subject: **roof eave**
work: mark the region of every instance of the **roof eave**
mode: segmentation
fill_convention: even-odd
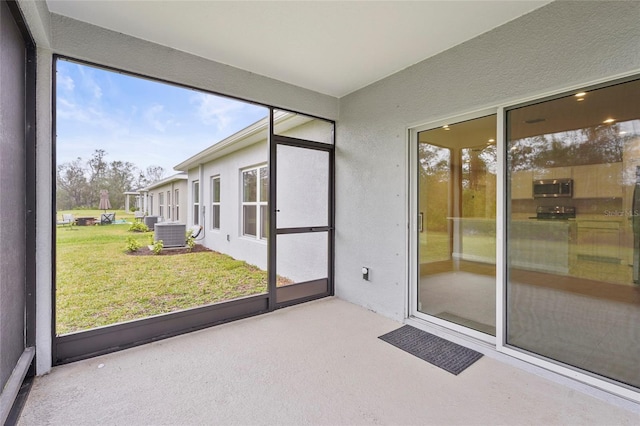
[[[268,117],[266,117],[226,138],[214,144],[175,166],[173,170],[184,172],[188,172],[188,170],[208,162],[259,142],[266,139],[268,135]],[[296,127],[311,119],[312,118],[282,111],[277,113],[274,118],[275,123],[281,125],[283,131]],[[282,125],[289,122],[290,126]]]

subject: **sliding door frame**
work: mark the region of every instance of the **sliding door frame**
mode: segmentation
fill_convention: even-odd
[[[426,123],[417,123],[407,128],[408,153],[409,165],[406,179],[409,196],[408,221],[409,226],[407,271],[409,289],[407,300],[407,321],[452,339],[462,342],[471,340],[474,347],[495,351],[523,368],[533,369],[537,374],[557,381],[559,376],[564,378],[561,383],[588,393],[596,392],[601,397],[615,402],[614,398],[622,398],[635,404],[640,403],[640,394],[637,389],[605,377],[508,345],[506,341],[506,295],[507,266],[506,227],[508,218],[506,214],[509,186],[506,174],[506,112],[515,108],[544,101],[586,89],[590,90],[638,79],[640,70],[607,77],[588,82],[567,86],[563,89],[539,93],[525,98],[515,99],[469,113],[450,116]],[[419,223],[417,216],[417,138],[418,132],[436,128],[452,123],[480,117],[480,115],[497,114],[496,142],[497,146],[496,252],[496,337],[489,341],[483,333],[479,335],[464,327],[422,314],[417,311],[417,287],[418,279],[417,266],[418,255],[417,234]]]
[[[498,127],[497,131],[498,155],[498,182],[497,193],[502,195],[498,196],[497,213],[498,220],[497,229],[497,256],[498,266],[496,270],[498,282],[496,306],[499,314],[496,318],[496,350],[501,353],[543,369],[577,381],[592,387],[636,403],[640,403],[640,392],[631,386],[568,364],[507,344],[507,285],[508,275],[507,252],[507,225],[509,220],[506,209],[509,198],[510,187],[507,181],[507,146],[506,142],[507,126],[506,115],[508,111],[525,106],[539,103],[565,96],[574,94],[578,91],[588,91],[640,79],[640,69],[632,72],[600,79],[594,81],[568,86],[562,89],[541,93],[500,105],[498,109]]]
[[[498,272],[501,268],[501,259],[497,252],[496,263],[496,336],[492,336],[452,322],[448,321],[418,311],[418,289],[420,278],[418,273],[419,267],[419,243],[418,234],[420,223],[418,208],[419,191],[418,184],[418,136],[420,132],[441,128],[445,126],[497,114],[498,108],[485,108],[464,114],[452,116],[422,124],[418,124],[408,128],[409,165],[408,170],[409,206],[408,211],[409,215],[408,220],[409,225],[408,250],[409,255],[407,276],[409,277],[408,303],[407,310],[409,318],[415,318],[445,329],[468,336],[478,341],[495,345],[500,332],[501,323],[499,319],[501,314],[497,309],[502,306],[498,289],[499,278]],[[497,178],[497,194],[499,194],[501,178],[500,171],[502,167],[499,163]],[[496,222],[501,224],[501,212],[497,210]],[[500,140],[499,136],[496,140],[498,152],[500,152]],[[498,195],[495,208],[499,209]],[[498,117],[498,128],[501,122]],[[500,162],[500,154],[498,154],[498,162]],[[501,250],[497,244],[497,251]]]

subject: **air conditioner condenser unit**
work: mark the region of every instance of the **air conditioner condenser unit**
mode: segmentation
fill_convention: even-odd
[[[163,247],[184,247],[186,244],[186,225],[184,224],[167,222],[155,223],[154,238],[155,241],[163,240]]]

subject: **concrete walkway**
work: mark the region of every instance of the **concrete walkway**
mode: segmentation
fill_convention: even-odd
[[[623,425],[640,424],[639,413],[626,410],[485,356],[458,376],[454,376],[379,340],[378,336],[399,327],[398,323],[336,298],[328,298],[108,355],[55,368],[49,375],[36,379],[19,423],[23,425],[95,425],[276,424],[302,425],[307,424],[347,425],[368,424],[465,425],[574,424]]]

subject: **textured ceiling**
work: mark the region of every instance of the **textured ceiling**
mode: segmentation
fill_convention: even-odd
[[[101,0],[87,1],[47,0],[47,5],[52,12],[153,42],[329,95],[340,97],[477,36],[544,5],[550,1],[336,1],[228,1],[117,1]]]

